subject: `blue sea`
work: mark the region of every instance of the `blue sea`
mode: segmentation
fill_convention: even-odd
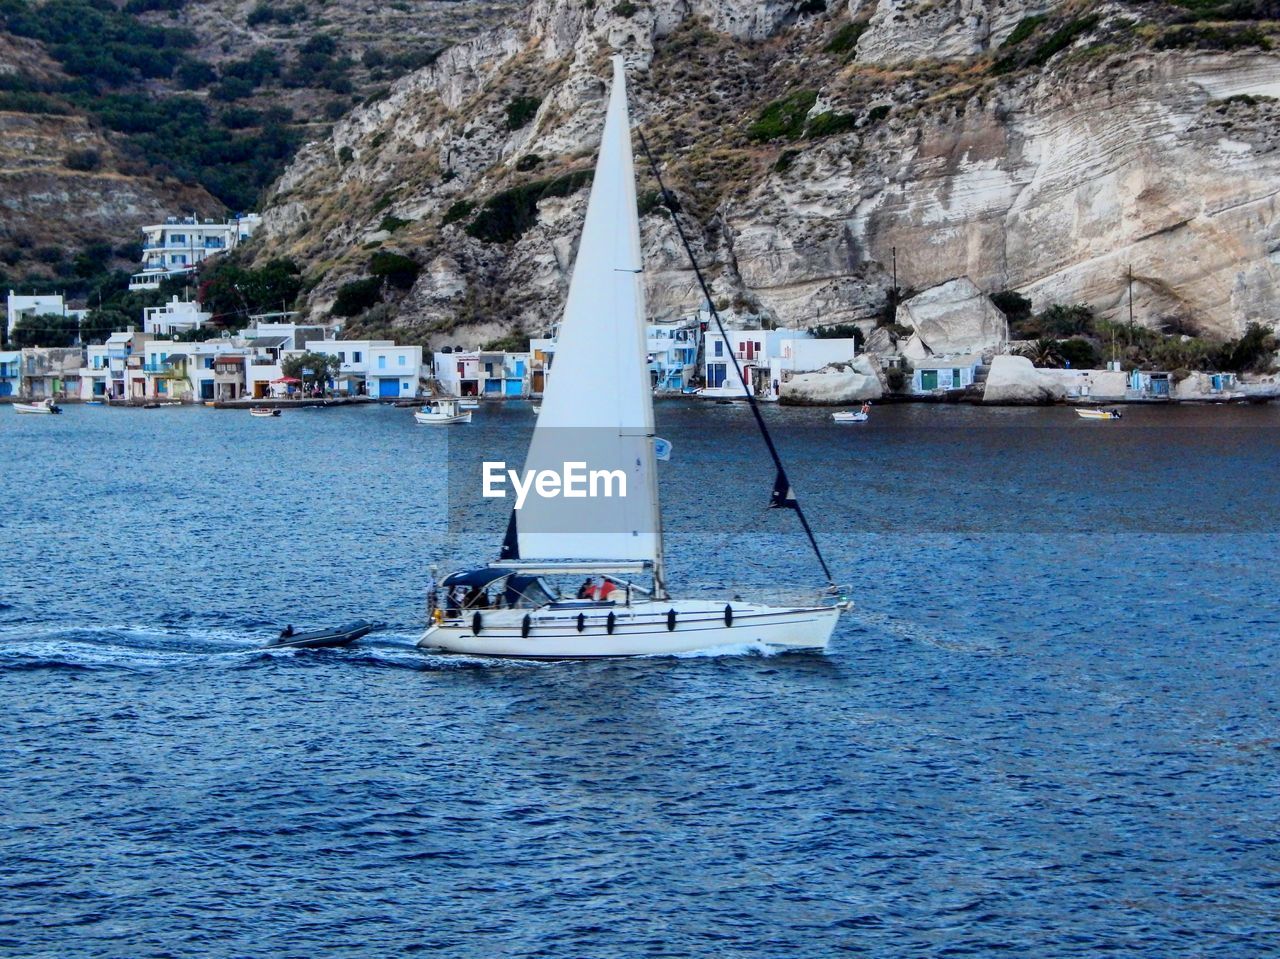
[[[525,403],[482,409],[468,427],[423,428],[392,407],[292,410],[270,421],[227,410],[70,407],[62,417],[19,417],[0,407],[0,796],[0,955],[8,957],[608,957],[1051,956],[1252,957],[1280,954],[1280,595],[1280,407],[1130,408],[1121,422],[1084,422],[1067,409],[880,406],[866,425],[834,426],[826,410],[766,410],[828,561],[856,599],[825,656],[729,647],[713,655],[594,663],[521,664],[430,656],[416,648],[428,568],[493,558],[506,520],[498,504],[470,501],[450,463],[477,449],[519,462],[534,417]],[[744,407],[659,403],[659,431],[675,448],[660,473],[672,587],[821,582],[794,515],[765,509],[773,472]],[[266,652],[260,648],[285,622],[304,629],[357,618],[385,620],[390,626],[347,650]]]

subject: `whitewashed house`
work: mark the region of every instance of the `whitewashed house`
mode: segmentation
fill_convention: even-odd
[[[929,356],[916,360],[911,380],[910,392],[919,395],[925,395],[963,389],[974,384],[983,359],[980,353],[955,356]]]
[[[341,365],[339,374],[332,386],[351,395],[366,395],[390,399],[416,397],[419,392],[419,381],[422,371],[422,347],[418,345],[397,346],[393,341],[369,340],[310,340],[304,345],[307,351],[338,356]]]
[[[160,306],[144,308],[143,331],[154,336],[169,336],[197,329],[212,320],[212,314],[200,309],[200,304],[194,301],[180,301],[175,294],[169,302]]]
[[[132,275],[129,282],[130,290],[156,289],[164,279],[189,273],[208,257],[232,249],[252,235],[262,221],[257,214],[243,214],[221,222],[193,217],[168,217],[164,223],[147,225],[142,228],[143,238],[142,272]]]
[[[85,359],[80,371],[80,398],[85,401],[104,400],[107,395],[109,372],[108,345],[91,345],[85,348]]]
[[[138,398],[145,398],[146,380],[141,352],[150,338],[148,334],[130,330],[111,334],[106,341],[107,359],[106,395],[112,399],[121,399],[132,396]]]
[[[761,400],[777,400],[783,370],[798,370],[793,358],[801,348],[797,342],[815,340],[807,331],[782,328],[773,330],[726,330],[724,337],[716,330],[708,329],[704,337],[704,387],[700,394],[715,398],[743,398],[748,391]],[[806,349],[807,362],[817,364],[809,368],[820,368],[826,362],[819,362],[816,356],[829,354],[834,348],[829,344],[841,344],[847,341],[827,340],[826,345]],[[742,372],[740,378],[735,369],[734,358]]]
[[[700,336],[700,320],[695,317],[682,319],[667,323],[650,323],[646,329],[646,348],[652,388],[660,392],[679,392],[691,383],[697,368],[697,358]]]
[[[7,330],[10,337],[19,321],[36,316],[53,315],[81,320],[87,315],[88,311],[83,309],[69,309],[66,305],[64,297],[60,294],[18,295],[11,289],[7,297]]]
[[[530,352],[522,351],[441,351],[433,354],[432,373],[442,392],[449,395],[495,399],[517,399],[526,397],[530,394],[531,374]]]

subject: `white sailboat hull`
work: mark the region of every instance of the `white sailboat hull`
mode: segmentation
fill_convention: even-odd
[[[841,609],[831,606],[783,608],[743,602],[728,604],[732,616],[726,616],[726,604],[692,600],[623,604],[561,603],[533,610],[515,609],[465,610],[460,617],[431,625],[417,643],[422,648],[469,655],[527,659],[581,659],[671,655],[745,644],[757,644],[780,649],[825,650]],[[675,611],[674,624],[669,621],[670,612]]]

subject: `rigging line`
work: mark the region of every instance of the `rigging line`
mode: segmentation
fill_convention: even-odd
[[[747,401],[783,484],[784,503],[788,496],[829,585],[834,588],[836,584],[812,530],[793,490],[777,449],[764,420],[755,397],[745,379],[741,366],[713,302],[709,288],[677,215],[672,194],[666,189],[655,160],[642,130],[637,126],[636,131],[652,172],[657,182],[665,205],[692,266],[710,312],[722,339],[729,347],[728,352],[739,381],[743,386]]]

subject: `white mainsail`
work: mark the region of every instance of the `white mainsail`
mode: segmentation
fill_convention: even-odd
[[[654,422],[644,329],[645,305],[633,159],[622,56],[613,57],[613,80],[602,141],[551,370],[525,465],[526,475],[535,470],[561,470],[565,463],[586,461],[588,470],[621,470],[626,476],[626,497],[561,499],[530,497],[514,517],[519,559],[662,562],[653,444]]]

